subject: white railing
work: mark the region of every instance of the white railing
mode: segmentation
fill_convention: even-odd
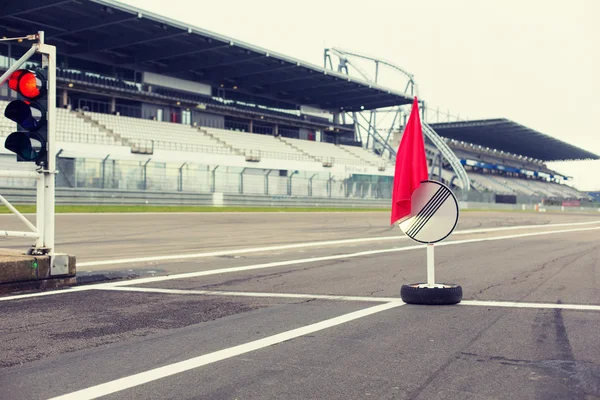
[[[116,139],[106,136],[86,133],[64,132],[57,132],[57,140],[66,142],[88,144],[115,145],[116,145]]]

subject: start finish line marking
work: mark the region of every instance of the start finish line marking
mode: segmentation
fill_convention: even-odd
[[[137,287],[98,287],[97,290],[151,293],[190,295],[221,296],[244,297],[252,297],[298,299],[317,299],[337,301],[378,302],[382,303],[391,302],[401,302],[401,298],[389,297],[355,296],[337,295],[308,294],[286,293],[252,292],[224,291],[173,289]],[[457,306],[470,306],[493,307],[516,308],[549,309],[575,310],[584,311],[600,311],[600,305],[587,305],[528,302],[496,301],[470,300],[462,300]]]

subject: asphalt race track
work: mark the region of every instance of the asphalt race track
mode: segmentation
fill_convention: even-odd
[[[436,248],[436,281],[462,284],[464,301],[454,306],[405,305],[398,296],[401,285],[425,280],[425,249],[389,226],[389,213],[367,213],[89,214],[57,216],[57,250],[76,254],[81,275],[90,279],[118,278],[61,290],[0,297],[0,399],[449,399],[600,399],[600,214],[479,212],[462,213],[456,232]],[[22,229],[15,217],[0,216],[4,230]],[[1,248],[21,248],[29,243],[21,240],[3,240]]]

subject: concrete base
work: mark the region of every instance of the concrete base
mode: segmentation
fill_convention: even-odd
[[[51,275],[50,256],[30,256],[21,251],[0,249],[0,294],[22,290],[28,290],[54,288],[72,285],[76,283],[76,261],[75,256],[68,255],[68,273],[61,275]]]

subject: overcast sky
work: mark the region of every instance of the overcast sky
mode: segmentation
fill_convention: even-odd
[[[471,118],[505,117],[549,135],[600,154],[600,0],[497,0],[491,1],[469,0],[376,0],[359,2],[316,0],[289,1],[279,0],[230,0],[208,1],[176,0],[121,0],[126,3],[258,46],[322,66],[324,47],[339,47],[390,60],[414,74],[420,88],[420,97],[430,105]],[[574,185],[581,190],[600,190],[600,161],[549,164],[558,171],[575,177]]]

